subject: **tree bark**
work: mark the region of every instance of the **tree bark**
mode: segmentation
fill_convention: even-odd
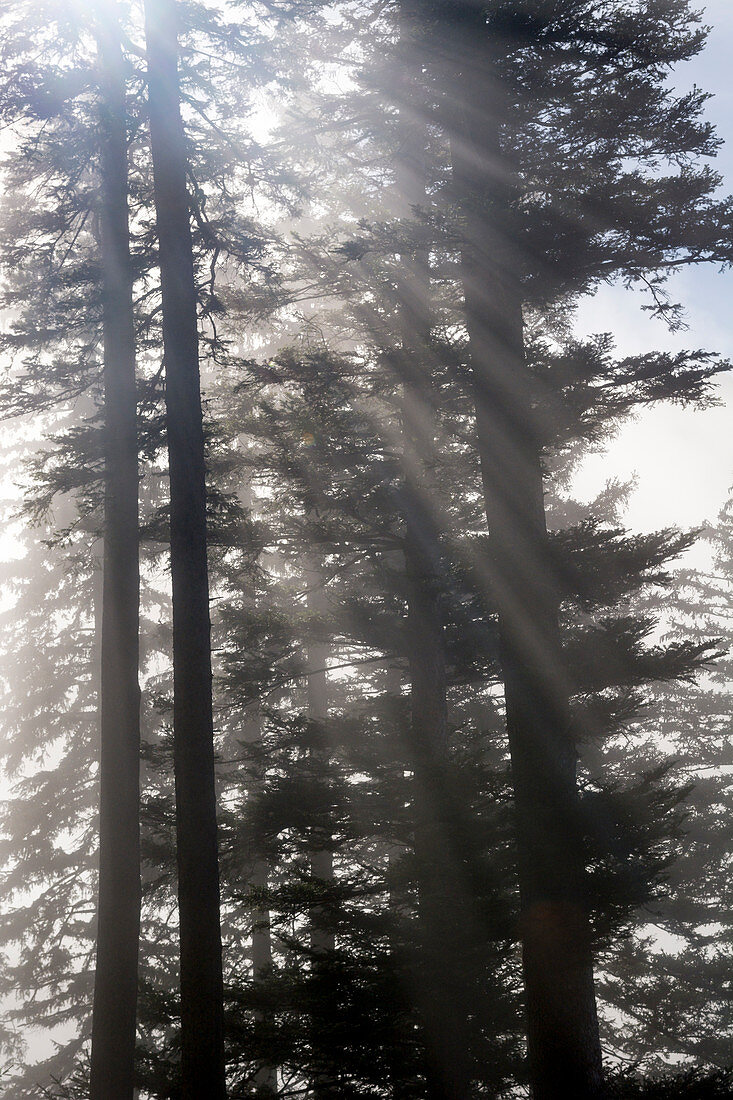
[[[251,945],[252,977],[255,984],[266,982],[271,977],[273,962],[271,934],[271,920],[269,908],[264,902],[251,911],[252,929]],[[277,1087],[277,1067],[263,1060],[257,1067],[254,1078],[256,1094],[268,1097],[275,1095]],[[265,860],[257,857],[251,875],[252,888],[265,890],[268,885],[268,866]],[[258,743],[262,737],[262,720],[258,710],[245,729],[245,740],[250,743]],[[261,789],[265,778],[260,769],[253,766],[251,774],[251,792],[255,793]],[[256,1009],[254,1015],[255,1023],[265,1023],[266,1017],[262,1010]]]
[[[452,841],[452,813],[448,795],[450,763],[447,750],[446,668],[442,625],[433,560],[426,556],[420,535],[410,523],[405,535],[405,555],[408,601],[407,625],[411,707],[413,783],[415,822],[414,846],[419,868],[418,893],[419,969],[415,976],[416,1006],[423,1025],[426,1054],[426,1082],[428,1100],[467,1100],[470,1078],[465,1024],[457,991],[458,976],[452,961],[454,943],[462,931],[456,927],[457,895],[463,888]]]
[[[166,417],[170,478],[174,691],[174,755],[176,798],[182,1045],[182,1095],[185,1100],[220,1100],[226,1096],[223,1033],[223,992],[214,760],[204,446],[198,352],[197,308],[187,187],[187,154],[180,109],[176,0],[145,0],[150,122],[163,307],[163,330],[166,377]]]
[[[452,946],[455,941],[456,893],[464,889],[454,847],[449,788],[450,765],[447,726],[447,682],[443,618],[440,604],[441,553],[431,473],[434,457],[435,423],[429,257],[425,250],[418,248],[399,257],[397,325],[400,341],[397,368],[402,390],[404,552],[407,587],[407,628],[414,774],[415,846],[420,876],[418,885],[419,969],[415,982],[418,1011],[423,1024],[426,1050],[426,1080],[428,1100],[467,1100],[470,1080],[465,1021],[457,991],[458,975],[452,963]],[[426,128],[418,118],[423,105],[419,90],[418,4],[404,0],[399,10],[400,28],[397,82],[399,148],[395,164],[395,181],[403,216],[408,218],[427,203],[425,185]]]
[[[252,977],[255,985],[268,981],[272,974],[273,960],[271,932],[271,915],[267,904],[263,903],[251,911],[252,928],[251,947]],[[275,1096],[277,1088],[277,1066],[263,1060],[255,1070],[254,1081],[256,1094],[265,1097]],[[245,722],[244,741],[253,745],[261,743],[263,738],[263,722],[259,703]],[[252,888],[265,890],[268,886],[269,868],[266,860],[258,857],[255,861],[251,874]],[[250,766],[249,798],[255,796],[264,788],[266,779],[264,766],[253,761]],[[252,510],[255,499],[251,484],[242,490],[242,504],[248,511]],[[250,602],[250,606],[253,611],[257,608],[258,600],[256,588],[253,581]],[[254,1013],[255,1022],[261,1024],[265,1022],[265,1013],[258,1008]]]
[[[455,194],[463,220],[462,273],[482,480],[490,538],[489,582],[499,621],[502,672],[514,792],[521,903],[521,927],[531,1083],[535,1100],[559,1100],[569,1096],[598,1097],[603,1095],[600,1045],[594,992],[590,927],[585,888],[585,868],[576,777],[577,754],[570,730],[568,678],[563,656],[558,617],[559,599],[547,535],[541,455],[542,435],[536,388],[524,354],[522,258],[512,227],[511,200],[517,182],[501,130],[506,114],[496,70],[498,47],[489,41],[480,7],[469,4],[464,22],[453,16],[449,83],[454,99],[448,106]]]
[[[321,724],[328,719],[329,699],[327,665],[329,646],[319,640],[310,640],[306,648],[307,692],[307,705],[308,717],[311,722]],[[332,840],[327,830],[321,833],[318,838],[319,845],[310,854],[311,874],[326,885],[332,884],[334,877]],[[317,954],[324,955],[335,950],[335,936],[332,930],[322,927],[317,916],[311,923],[310,935],[311,949]],[[312,614],[319,614],[326,608],[323,590],[314,586],[309,592],[307,598],[308,611]],[[327,776],[330,760],[329,746],[323,746],[313,751],[313,761],[316,767]],[[315,570],[309,573],[309,582],[316,586],[321,583],[320,572]]]
[[[307,642],[305,655],[307,680],[306,690],[308,720],[322,728],[328,717],[329,697],[327,666],[329,646],[318,638],[312,638]],[[321,908],[316,906],[311,915],[309,934],[314,970],[329,964],[329,958],[337,948],[335,934]],[[313,879],[326,889],[334,883],[333,844],[331,832],[326,826],[315,832],[313,845],[310,855],[310,871]],[[307,609],[312,616],[325,613],[326,602],[321,571],[312,563],[307,574]],[[313,1075],[312,1087],[314,1100],[323,1100],[337,1096],[333,1075],[325,1070],[316,1070]],[[323,1023],[329,1016],[321,1005],[311,1020],[311,1032],[315,1051],[322,1051],[329,1046],[328,1034],[323,1034]],[[311,749],[311,764],[320,776],[328,780],[331,753],[326,743]]]
[[[480,374],[489,360],[472,294],[466,293],[467,305],[482,475],[490,537],[492,585],[499,616],[500,653],[514,794],[521,903],[521,927],[531,1081],[535,1100],[558,1100],[569,1095],[602,1096],[601,1054],[594,991],[590,928],[584,884],[585,871],[576,776],[577,755],[570,731],[569,703],[544,513],[542,473],[538,449],[529,441],[506,447],[499,442],[511,438],[501,406],[502,398]],[[506,317],[517,314],[516,303],[506,302]]]
[[[266,981],[271,975],[273,963],[271,933],[270,910],[263,905],[253,911],[252,952],[253,979],[255,983]],[[254,1082],[257,1093],[267,1097],[276,1095],[277,1085],[277,1067],[266,1062],[262,1062],[256,1070]],[[252,874],[252,886],[264,890],[268,885],[268,867],[264,861],[258,859]],[[254,1016],[257,1021],[264,1022],[265,1016],[259,1009]]]
[[[101,16],[97,29],[100,82],[100,221],[103,291],[104,398],[104,528],[101,663],[100,850],[97,949],[93,1007],[90,1100],[130,1100],[133,1096],[141,885],[140,880],[139,781],[140,734],[138,669],[139,595],[138,468],[132,271],[129,251],[126,93],[123,56],[113,16]]]

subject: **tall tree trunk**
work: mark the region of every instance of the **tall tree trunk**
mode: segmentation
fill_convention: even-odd
[[[255,983],[266,981],[271,975],[273,962],[271,933],[270,910],[263,903],[252,912],[253,929],[252,934],[252,955],[253,977]],[[277,1067],[267,1062],[262,1062],[255,1073],[254,1082],[258,1094],[266,1097],[275,1096],[277,1089]],[[258,889],[266,889],[268,885],[268,868],[265,861],[258,860],[252,872],[252,886]],[[255,1021],[264,1022],[265,1016],[261,1010],[256,1010]]]
[[[252,909],[252,918],[251,954],[253,983],[257,984],[269,980],[273,964],[270,911],[264,902]],[[274,1097],[277,1087],[277,1067],[263,1060],[255,1071],[254,1084],[258,1095]],[[268,885],[268,866],[265,860],[256,858],[251,874],[251,886],[258,890],[265,890]],[[244,741],[256,745],[262,739],[262,719],[258,709],[252,719],[248,721],[244,731]],[[252,764],[250,774],[250,796],[257,793],[263,786],[264,776],[261,767]],[[265,1015],[259,1008],[254,1011],[255,1022],[261,1024],[265,1022]]]
[[[431,474],[436,430],[431,325],[429,257],[426,251],[419,249],[400,255],[397,321],[401,347],[397,362],[402,388],[404,543],[408,609],[407,626],[416,827],[415,846],[419,869],[419,897],[420,963],[415,986],[426,1046],[426,1079],[429,1100],[466,1100],[470,1082],[465,1021],[456,992],[458,977],[452,960],[455,937],[456,893],[464,888],[453,841],[453,816],[450,800],[445,644],[440,601],[441,554]],[[426,205],[425,176],[426,127],[420,120],[419,58],[416,39],[419,7],[413,0],[403,0],[400,9],[397,91],[400,116],[399,147],[395,165],[397,190],[405,218]]]
[[[585,870],[576,776],[577,752],[570,731],[569,704],[544,514],[542,473],[538,449],[528,440],[525,446],[501,446],[510,436],[503,412],[497,410],[503,398],[480,378],[487,350],[472,294],[466,293],[472,364],[475,375],[479,446],[490,539],[494,595],[499,613],[500,653],[514,794],[521,902],[521,928],[531,1081],[535,1100],[558,1100],[569,1095],[602,1096],[601,1054],[595,1002],[590,928],[585,889]],[[514,315],[521,333],[516,302],[505,302],[505,318]],[[514,470],[508,487],[506,469]]]
[[[423,1025],[426,1054],[426,1079],[428,1100],[466,1100],[470,1080],[465,1023],[456,989],[459,977],[453,964],[453,948],[460,931],[456,928],[457,894],[463,888],[452,841],[453,823],[449,799],[445,654],[434,557],[426,555],[423,534],[415,524],[408,522],[404,539],[408,602],[407,630],[411,704],[413,787],[415,822],[415,850],[418,866],[418,928],[419,934],[418,971],[415,977],[416,1005]]]
[[[133,1095],[140,910],[139,762],[140,740],[138,667],[139,595],[138,479],[134,328],[128,218],[126,100],[124,64],[114,17],[104,15],[98,22],[98,53],[101,88],[100,117],[100,217],[103,284],[104,402],[105,478],[101,666],[100,853],[97,948],[93,1007],[90,1100],[131,1100]]]
[[[254,907],[251,914],[252,926],[251,948],[252,974],[254,985],[270,980],[273,963],[271,932],[271,913],[265,902]],[[263,1060],[256,1069],[254,1083],[257,1095],[268,1097],[276,1095],[277,1086],[277,1066]],[[263,737],[263,723],[261,710],[259,704],[252,709],[251,716],[246,719],[244,730],[244,740],[251,745],[261,744]],[[268,886],[269,870],[267,861],[257,856],[251,874],[251,886],[257,890],[266,890]],[[265,786],[265,769],[261,764],[251,761],[248,797],[256,796]],[[244,487],[241,498],[242,504],[250,513],[256,500],[251,484]],[[253,579],[250,607],[253,611],[257,609],[258,597]],[[267,1018],[262,1010],[258,1009],[253,1013],[256,1024],[264,1024]]]
[[[176,0],[145,0],[150,123],[162,291],[164,352],[166,371],[166,418],[170,475],[174,690],[174,754],[176,801],[182,1040],[182,1095],[185,1100],[220,1100],[226,1095],[223,1032],[223,993],[212,707],[212,687],[206,523],[205,465],[199,369],[196,297],[186,176],[187,158],[180,108]]]
[[[317,637],[311,637],[306,645],[307,705],[308,720],[322,728],[328,717],[329,697],[327,666],[329,645]],[[312,913],[309,934],[314,970],[328,965],[336,946],[335,933],[329,925],[328,914],[317,906]],[[315,832],[313,847],[310,853],[310,870],[313,877],[326,890],[334,883],[333,844],[330,828],[325,826]],[[310,615],[319,616],[325,612],[326,601],[321,570],[312,564],[307,574],[307,607]],[[328,1019],[329,1007],[322,1004],[314,1015],[311,1026],[315,1051],[322,1051],[330,1046],[328,1034],[323,1034],[323,1022]],[[314,1100],[337,1096],[332,1075],[324,1070],[315,1071],[312,1084]],[[311,750],[312,765],[320,777],[328,780],[331,754],[325,741]],[[327,732],[323,731],[317,736],[327,738]]]
[[[498,611],[502,669],[515,804],[522,918],[521,926],[531,1082],[535,1100],[558,1100],[569,1096],[600,1097],[603,1093],[600,1047],[593,980],[590,928],[585,889],[585,870],[576,775],[577,755],[570,728],[568,679],[563,657],[558,617],[559,600],[547,535],[541,458],[542,434],[536,387],[526,360],[522,317],[521,254],[512,234],[511,203],[516,181],[500,130],[506,115],[496,68],[500,45],[489,42],[480,5],[465,4],[463,22],[453,8],[449,86],[456,99],[449,107],[454,186],[463,221],[462,272],[484,496],[490,536],[490,576],[493,600]]]
[[[402,885],[398,885],[397,868],[411,850],[411,845],[396,837],[386,841],[384,851],[385,873],[388,886],[387,903],[389,918],[389,934],[391,963],[394,973],[399,973],[403,968],[404,944],[404,931],[411,919],[411,907],[408,903]],[[410,988],[396,989],[397,999],[394,1006],[395,1029],[390,1038],[388,1061],[389,1094],[392,1100],[401,1100],[412,1093],[412,1085],[405,1075],[404,1062],[405,1057],[404,1026],[401,1017],[410,1002]],[[402,667],[393,656],[388,659],[384,672],[384,692],[391,705],[393,729],[393,736],[399,741],[404,725],[404,716],[402,692],[404,672]],[[389,566],[397,573],[403,568],[404,556],[403,549],[388,552],[387,558],[396,560]],[[405,775],[403,757],[401,751],[399,755],[400,765],[398,774],[403,780]],[[399,802],[395,808],[399,816]]]
[[[328,717],[329,699],[327,665],[329,646],[320,640],[310,640],[306,650],[307,684],[307,708],[309,721],[319,724],[325,723]],[[332,840],[328,829],[322,829],[317,839],[319,845],[310,853],[311,874],[327,886],[333,883],[334,876]],[[335,935],[329,927],[323,927],[316,914],[310,929],[311,949],[318,954],[326,954],[335,950]],[[324,594],[322,588],[314,587],[308,593],[307,602],[309,613],[318,615],[323,612],[325,604]],[[326,744],[313,751],[313,760],[316,767],[327,777],[331,754]],[[310,572],[310,581],[315,585],[320,584],[320,572]]]

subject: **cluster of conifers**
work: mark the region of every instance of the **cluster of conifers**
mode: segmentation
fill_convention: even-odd
[[[485,837],[454,783],[449,698],[461,662],[503,686],[502,736],[510,763],[511,834],[520,902],[509,938],[520,940],[529,1081],[535,1100],[605,1096],[593,973],[593,943],[604,916],[592,909],[588,828],[578,789],[578,744],[635,716],[638,682],[689,674],[710,655],[706,643],[645,655],[631,629],[593,627],[607,670],[583,682],[583,636],[574,648],[568,607],[596,611],[652,579],[684,542],[671,536],[634,545],[638,580],[621,578],[630,545],[587,522],[572,547],[547,532],[546,489],[551,456],[596,439],[632,408],[658,400],[704,402],[720,364],[706,352],[646,355],[614,363],[608,344],[567,340],[557,319],[577,297],[614,278],[646,285],[656,313],[676,317],[663,288],[668,273],[685,264],[733,259],[733,209],[713,196],[717,180],[697,162],[715,149],[698,92],[677,96],[667,81],[669,68],[700,50],[703,39],[684,2],[396,0],[390,4],[268,4],[260,15],[291,27],[329,12],[329,34],[356,34],[364,100],[375,97],[389,145],[382,167],[394,208],[390,222],[364,219],[330,247],[317,275],[318,293],[350,319],[351,348],[337,352],[284,352],[265,365],[246,361],[252,436],[278,420],[272,390],[302,391],[301,435],[289,460],[275,434],[254,456],[284,478],[295,461],[296,512],[312,539],[304,572],[318,590],[352,535],[334,527],[339,478],[350,484],[354,516],[373,509],[371,550],[385,570],[398,554],[402,579],[391,593],[401,624],[393,699],[410,698],[404,746],[394,749],[410,810],[406,846],[382,854],[388,867],[413,859],[412,962],[392,958],[421,1057],[408,1081],[396,1071],[388,1095],[448,1100],[486,1094],[476,1068],[490,1020],[477,1020],[473,976],[460,968],[453,940],[489,941],[472,927],[486,920]],[[179,42],[187,11],[174,0],[145,0],[146,89],[162,326],[172,588],[173,746],[180,960],[180,1094],[187,1100],[227,1096],[207,543],[207,471],[200,382],[199,316],[227,318],[213,274],[221,255],[236,257],[242,238],[209,217],[182,120]],[[131,1100],[134,1086],[140,926],[139,432],[137,255],[131,251],[129,161],[129,43],[112,4],[98,3],[89,17],[98,52],[98,226],[103,334],[104,560],[101,643],[100,869],[91,1058],[91,1100]],[[307,646],[308,715],[315,728],[328,726],[328,641],[321,636]],[[358,416],[388,457],[371,482],[357,444],[345,458],[333,426]],[[312,875],[338,892],[336,823],[326,815],[313,830]],[[316,905],[306,966],[326,974],[340,944]],[[355,93],[339,106],[345,144],[363,142],[376,126]],[[283,1085],[275,1051],[235,1094],[274,1096]],[[353,1095],[330,1064],[291,1087],[318,1097]],[[450,482],[451,460],[459,453],[474,494]],[[332,755],[327,742],[310,746],[310,761],[328,773]],[[456,519],[470,524],[476,536],[457,549]],[[331,614],[310,595],[311,619],[323,623]],[[368,647],[391,663],[372,623]],[[359,633],[346,615],[335,631],[342,638]],[[285,309],[305,297],[303,274]],[[394,415],[373,429],[378,403]],[[200,285],[203,257],[211,263],[211,284]],[[377,62],[368,35],[389,47]],[[267,886],[261,860],[250,887]]]

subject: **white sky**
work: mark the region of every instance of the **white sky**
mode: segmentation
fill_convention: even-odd
[[[672,525],[697,526],[714,519],[727,498],[733,481],[733,416],[733,372],[722,381],[719,393],[726,405],[703,412],[664,406],[646,412],[622,430],[605,455],[589,457],[574,484],[580,498],[589,500],[611,476],[625,479],[636,474],[638,480],[626,517],[629,528],[641,531]],[[655,349],[706,348],[733,360],[733,271],[722,274],[711,266],[679,274],[672,285],[675,298],[686,306],[689,330],[671,336],[662,324],[641,311],[642,296],[608,287],[581,308],[578,333],[612,332],[620,352],[626,354]],[[733,55],[733,0],[706,0],[704,21],[713,28],[706,49],[696,60],[679,68],[675,83],[681,90],[695,84],[715,94],[706,111],[726,143],[718,155],[717,168],[724,177],[724,193],[733,192],[733,79],[730,72]]]

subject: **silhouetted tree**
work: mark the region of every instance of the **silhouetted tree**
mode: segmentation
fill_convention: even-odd
[[[187,156],[180,106],[177,34],[177,6],[173,0],[148,0],[145,7],[151,142],[163,309],[163,350],[166,374],[166,424],[170,479],[170,519],[173,628],[174,723],[178,889],[181,955],[181,1025],[183,1097],[226,1096],[223,1026],[223,992],[213,733],[204,446],[200,388],[197,309],[187,183]]]
[[[90,1094],[93,1100],[129,1100],[133,1096],[140,922],[140,694],[138,681],[139,558],[137,401],[135,371],[135,329],[132,294],[133,274],[130,252],[128,201],[126,80],[118,27],[111,13],[101,12],[97,27],[100,86],[100,231],[104,356],[104,465],[105,475],[100,720],[100,856],[97,954],[93,1013]]]

